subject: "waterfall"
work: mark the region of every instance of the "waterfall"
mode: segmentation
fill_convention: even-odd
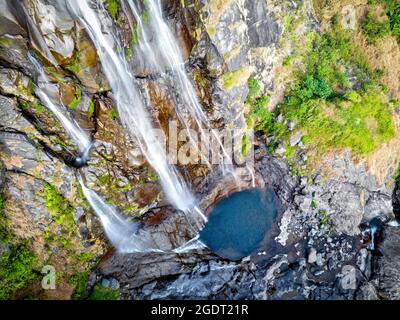
[[[194,198],[176,169],[168,164],[164,149],[155,133],[150,115],[143,104],[141,94],[135,82],[134,76],[129,70],[124,52],[117,36],[104,20],[100,19],[96,11],[90,6],[86,0],[73,0],[66,2],[69,7],[71,12],[83,25],[95,46],[104,72],[113,92],[113,98],[116,104],[120,120],[131,135],[132,137],[136,139],[144,155],[149,163],[156,171],[158,175],[165,194],[169,201],[177,208],[185,212],[192,212],[195,206]]]
[[[37,84],[33,87],[36,95],[44,105],[46,107],[53,113],[60,122],[67,132],[72,140],[78,147],[81,152],[82,158],[86,159],[91,145],[91,141],[89,137],[85,131],[77,124],[75,120],[69,117],[62,112],[63,107],[65,110],[65,107],[58,104],[54,103],[50,97],[51,95],[51,90],[54,86],[49,80],[42,67],[40,63],[31,55],[29,55],[29,58],[36,70],[37,74]]]
[[[220,138],[211,125],[199,101],[192,81],[187,74],[185,68],[185,63],[179,46],[175,37],[164,20],[162,14],[161,4],[159,0],[150,0],[146,2],[149,15],[148,23],[149,25],[145,27],[138,8],[133,0],[126,0],[133,16],[136,21],[139,34],[139,41],[138,45],[139,49],[149,61],[153,69],[162,75],[165,74],[164,65],[173,72],[174,78],[174,88],[178,91],[182,98],[186,110],[180,110],[178,104],[175,109],[178,117],[187,130],[189,119],[185,116],[187,112],[196,125],[196,129],[198,130],[202,141],[208,141],[211,134],[211,137],[219,149],[217,154],[218,162],[223,174],[229,173],[238,181],[231,164],[231,157],[226,150]],[[189,133],[189,140],[197,147],[196,140]],[[211,168],[211,161],[203,154],[204,159],[207,165]],[[122,7],[127,14],[127,8],[125,1],[121,1]],[[129,21],[132,32],[136,32],[132,21]],[[148,40],[154,37],[154,42],[153,47]],[[162,61],[158,61],[155,52],[159,53],[160,57]]]
[[[163,252],[160,250],[150,248],[152,245],[151,241],[147,241],[145,237],[136,235],[138,228],[138,224],[129,220],[118,213],[114,207],[107,203],[95,192],[86,187],[81,176],[78,174],[78,179],[82,188],[83,194],[101,221],[106,234],[110,241],[118,251],[122,253],[143,252]]]

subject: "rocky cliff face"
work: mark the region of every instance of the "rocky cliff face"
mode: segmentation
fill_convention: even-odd
[[[23,0],[23,7],[16,2],[0,0],[0,200],[0,255],[11,261],[17,250],[25,250],[32,259],[13,259],[32,271],[31,276],[16,283],[0,283],[0,297],[78,298],[87,297],[94,289],[119,290],[121,299],[209,298],[214,299],[363,299],[398,298],[396,227],[385,227],[379,246],[382,256],[375,257],[366,249],[362,233],[372,218],[378,217],[385,222],[394,218],[393,207],[398,208],[398,191],[393,191],[393,170],[380,179],[373,175],[363,163],[356,164],[349,153],[339,154],[329,161],[330,175],[298,173],[279,151],[272,157],[265,146],[269,141],[262,137],[257,138],[255,149],[257,181],[273,187],[281,203],[279,219],[273,236],[252,256],[235,263],[222,260],[205,249],[183,254],[118,254],[109,247],[99,221],[84,198],[71,162],[78,152],[56,117],[44,107],[34,93],[35,73],[28,57],[29,51],[42,61],[54,87],[54,94],[66,107],[63,112],[70,114],[95,140],[88,166],[79,170],[89,186],[126,215],[140,220],[145,231],[149,231],[155,244],[165,249],[172,249],[194,236],[183,216],[166,207],[163,193],[152,168],[147,165],[136,142],[127,135],[117,116],[109,86],[101,70],[96,51],[82,26],[73,19],[61,0]],[[297,42],[319,28],[311,1],[193,0],[184,1],[166,0],[161,2],[168,23],[177,36],[186,58],[186,69],[195,82],[198,95],[214,127],[235,127],[246,133],[251,127],[248,120],[249,106],[245,101],[249,93],[248,78],[255,77],[260,84],[262,93],[270,96],[271,109],[282,99],[287,79],[281,65],[287,53],[296,50]],[[143,56],[137,52],[126,17],[117,1],[104,1],[105,5],[125,41],[138,84],[147,97],[153,115],[163,126],[171,119],[174,97],[168,86],[169,78],[150,73]],[[185,173],[206,208],[232,187],[218,184],[219,177],[204,177],[206,171],[199,168]],[[41,290],[39,272],[45,265],[55,266],[58,278],[56,290]],[[295,32],[289,35],[290,21],[296,24]],[[251,182],[247,177],[242,185],[247,188]],[[299,138],[292,144],[302,148]]]

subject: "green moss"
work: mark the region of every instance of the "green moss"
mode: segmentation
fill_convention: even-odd
[[[248,79],[250,75],[250,71],[248,67],[243,67],[239,69],[231,72],[225,73],[222,77],[223,87],[226,89],[230,89],[237,86],[244,85]]]
[[[109,174],[107,173],[104,174],[97,179],[98,183],[102,186],[108,184],[111,178]]]
[[[208,33],[211,37],[215,35],[216,31],[216,28],[213,26],[211,26],[207,28],[207,31]]]
[[[70,283],[75,286],[74,291],[72,298],[74,300],[82,300],[87,298],[86,293],[86,289],[88,280],[90,273],[90,271],[84,271],[86,272],[81,272],[74,275],[70,278]]]
[[[45,109],[43,105],[37,101],[34,104],[33,102],[33,107],[35,111],[39,114],[41,114],[45,112]]]
[[[62,227],[62,236],[60,241],[65,247],[69,247],[70,243],[69,244],[70,238],[74,232],[75,226],[73,211],[73,207],[69,203],[58,191],[55,187],[45,182],[44,187],[44,198],[46,206],[54,222]]]
[[[142,19],[142,21],[146,26],[149,22],[150,17],[149,12],[148,10],[144,10],[141,17]]]
[[[120,290],[118,289],[105,288],[100,284],[96,284],[94,287],[92,292],[89,297],[89,300],[117,300],[120,294]]]
[[[88,116],[93,116],[95,113],[95,103],[92,99],[89,104],[88,110],[87,112]]]
[[[251,147],[251,144],[249,143],[249,139],[247,134],[246,134],[242,137],[242,141],[241,154],[242,158],[245,158],[249,151]]]
[[[35,272],[38,262],[36,255],[28,249],[27,244],[19,244],[11,247],[10,251],[1,257],[0,264],[0,299],[2,300],[9,299],[13,292],[24,287],[29,283],[36,279],[37,273]]]
[[[139,205],[135,203],[131,204],[124,208],[123,211],[126,214],[135,214],[137,213],[139,209]]]
[[[294,157],[296,149],[296,146],[286,146],[285,157],[289,159],[292,159]]]
[[[33,102],[29,102],[21,100],[20,102],[19,100],[19,107],[23,110],[30,110],[32,113],[32,111],[39,115],[44,113],[46,110],[44,106],[38,101]]]
[[[0,37],[0,47],[9,48],[13,45],[13,40],[7,37],[6,37],[2,36],[4,37]]]
[[[248,94],[246,99],[246,103],[252,104],[253,103],[260,97],[261,91],[261,87],[259,83],[254,77],[250,77],[248,80]]]
[[[0,243],[8,243],[11,241],[13,237],[11,233],[9,232],[8,227],[8,222],[7,218],[5,214],[5,201],[3,196],[0,192]]]
[[[108,116],[111,118],[109,119],[116,120],[118,116],[118,114],[114,106],[108,111]]]
[[[105,0],[105,6],[108,12],[114,21],[116,22],[118,18],[119,5],[119,1],[117,0]]]
[[[78,107],[82,100],[82,91],[80,87],[77,87],[75,93],[75,95],[73,99],[68,105],[69,108],[74,110],[75,109]]]
[[[80,73],[80,67],[81,69],[80,62],[80,54],[76,52],[75,57],[71,64],[67,65],[66,68],[67,69],[77,75],[78,74]]]

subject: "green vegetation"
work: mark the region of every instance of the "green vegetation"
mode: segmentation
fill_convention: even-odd
[[[316,209],[317,208],[317,204],[315,200],[314,199],[312,200],[310,205],[311,209]]]
[[[9,233],[8,228],[8,223],[7,219],[5,215],[4,200],[3,196],[0,192],[0,243],[7,243],[11,241],[12,239],[12,235]]]
[[[105,288],[100,284],[96,284],[94,287],[92,292],[89,297],[89,300],[117,300],[120,294],[120,290],[118,289]]]
[[[400,44],[400,2],[397,0],[369,0],[368,4],[372,5],[381,4],[384,6],[385,12],[389,22],[384,22],[384,24],[377,23],[371,20],[367,29],[374,34],[385,34],[387,31],[397,38],[397,39]],[[369,17],[370,13],[368,13],[366,20],[367,22],[372,17]],[[363,28],[365,32],[365,30],[363,23]]]
[[[142,21],[145,25],[149,23],[149,21],[150,17],[149,12],[148,10],[144,10],[142,14]]]
[[[74,110],[75,109],[76,109],[81,102],[82,100],[82,91],[80,87],[77,87],[75,91],[75,95],[73,99],[68,105],[69,108]]]
[[[106,0],[105,2],[105,6],[108,12],[114,21],[116,22],[118,18],[119,5],[119,1],[117,0]]]
[[[19,107],[24,110],[32,110],[37,114],[39,115],[44,113],[46,109],[45,108],[39,101],[32,102],[22,101],[22,99],[19,103]]]
[[[71,64],[67,65],[66,68],[67,69],[75,74],[79,74],[80,72],[80,55],[78,51],[75,55],[74,59]]]
[[[88,116],[93,116],[95,113],[95,103],[92,99],[89,104],[88,110],[87,112]]]
[[[36,255],[29,250],[26,244],[20,244],[15,246],[11,246],[10,250],[1,257],[0,264],[0,300],[9,299],[13,292],[26,286],[27,284],[36,279],[37,275],[34,270],[38,262]]]
[[[256,79],[251,76],[248,80],[248,85],[249,91],[245,103],[250,106],[250,111],[246,118],[248,127],[254,127],[258,131],[263,132],[267,136],[273,137],[275,136],[277,137],[284,133],[286,129],[286,127],[279,123],[275,122],[275,113],[271,112],[267,109],[268,97],[264,96],[261,96],[261,89],[260,85]]]
[[[290,66],[293,62],[294,60],[294,56],[293,55],[290,55],[286,56],[283,60],[283,66],[288,67],[286,66]]]
[[[226,73],[222,76],[222,80],[224,89],[230,89],[232,88],[246,83],[246,82],[249,77],[249,68],[245,67],[240,68],[240,69]]]
[[[326,210],[319,210],[318,214],[319,224],[320,229],[326,233],[329,236],[335,233],[336,231],[335,227],[333,225],[330,217],[330,213]]]
[[[284,101],[276,109],[274,113],[267,111],[267,98],[259,96],[259,87],[253,79],[248,80],[249,94],[246,101],[251,107],[251,116],[255,121],[255,127],[270,139],[270,150],[275,149],[282,140],[285,144],[287,158],[293,157],[295,150],[288,145],[291,133],[288,128],[288,122],[295,123],[294,132],[302,132],[304,141],[313,146],[314,156],[320,155],[331,149],[337,149],[350,148],[355,155],[365,155],[374,150],[380,143],[389,141],[393,136],[395,132],[392,120],[393,106],[387,100],[384,89],[379,83],[380,70],[372,70],[368,64],[366,56],[352,44],[346,33],[333,19],[331,31],[315,39],[313,50],[304,59],[304,70],[295,75],[297,80],[287,89]],[[284,118],[277,121],[279,113]]]
[[[75,229],[75,225],[73,212],[73,208],[65,198],[59,193],[55,187],[45,182],[44,189],[44,197],[46,206],[54,222],[62,227],[62,231],[61,242],[64,246],[68,248],[70,244],[70,239],[73,234]]]
[[[74,275],[70,278],[70,283],[75,286],[74,292],[72,298],[75,300],[82,300],[86,298],[86,289],[87,283],[90,273],[90,271],[84,271],[86,272],[81,272]]]
[[[400,44],[400,2],[397,0],[384,0],[384,2],[386,6],[386,12],[390,22],[390,25],[392,33],[397,39]]]
[[[365,19],[362,23],[362,27],[363,31],[367,38],[370,43],[374,43],[378,40],[383,38],[391,34],[391,26],[389,20],[385,20],[381,22],[377,20],[374,14],[374,12],[370,11],[369,11]]]
[[[115,107],[113,105],[112,107],[108,112],[108,116],[111,118],[109,119],[116,120],[118,116],[118,114]]]

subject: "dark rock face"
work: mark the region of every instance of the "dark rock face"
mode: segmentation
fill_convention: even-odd
[[[396,219],[400,219],[400,190],[397,180],[393,191],[392,199],[393,211],[393,212],[396,218]]]
[[[267,47],[276,44],[282,31],[280,26],[268,12],[269,12],[266,1],[256,1],[246,0],[245,7],[248,11],[246,19],[246,23],[248,24],[248,33],[250,41],[252,47]]]
[[[399,243],[400,239],[400,230],[396,227],[386,227],[383,232],[382,237],[382,242],[378,245],[377,254],[373,259],[374,276],[373,277],[371,283],[376,286],[379,296],[384,299],[396,300],[400,299],[399,287],[400,285],[400,276],[398,271],[400,267],[400,263],[399,259],[400,249]]]

